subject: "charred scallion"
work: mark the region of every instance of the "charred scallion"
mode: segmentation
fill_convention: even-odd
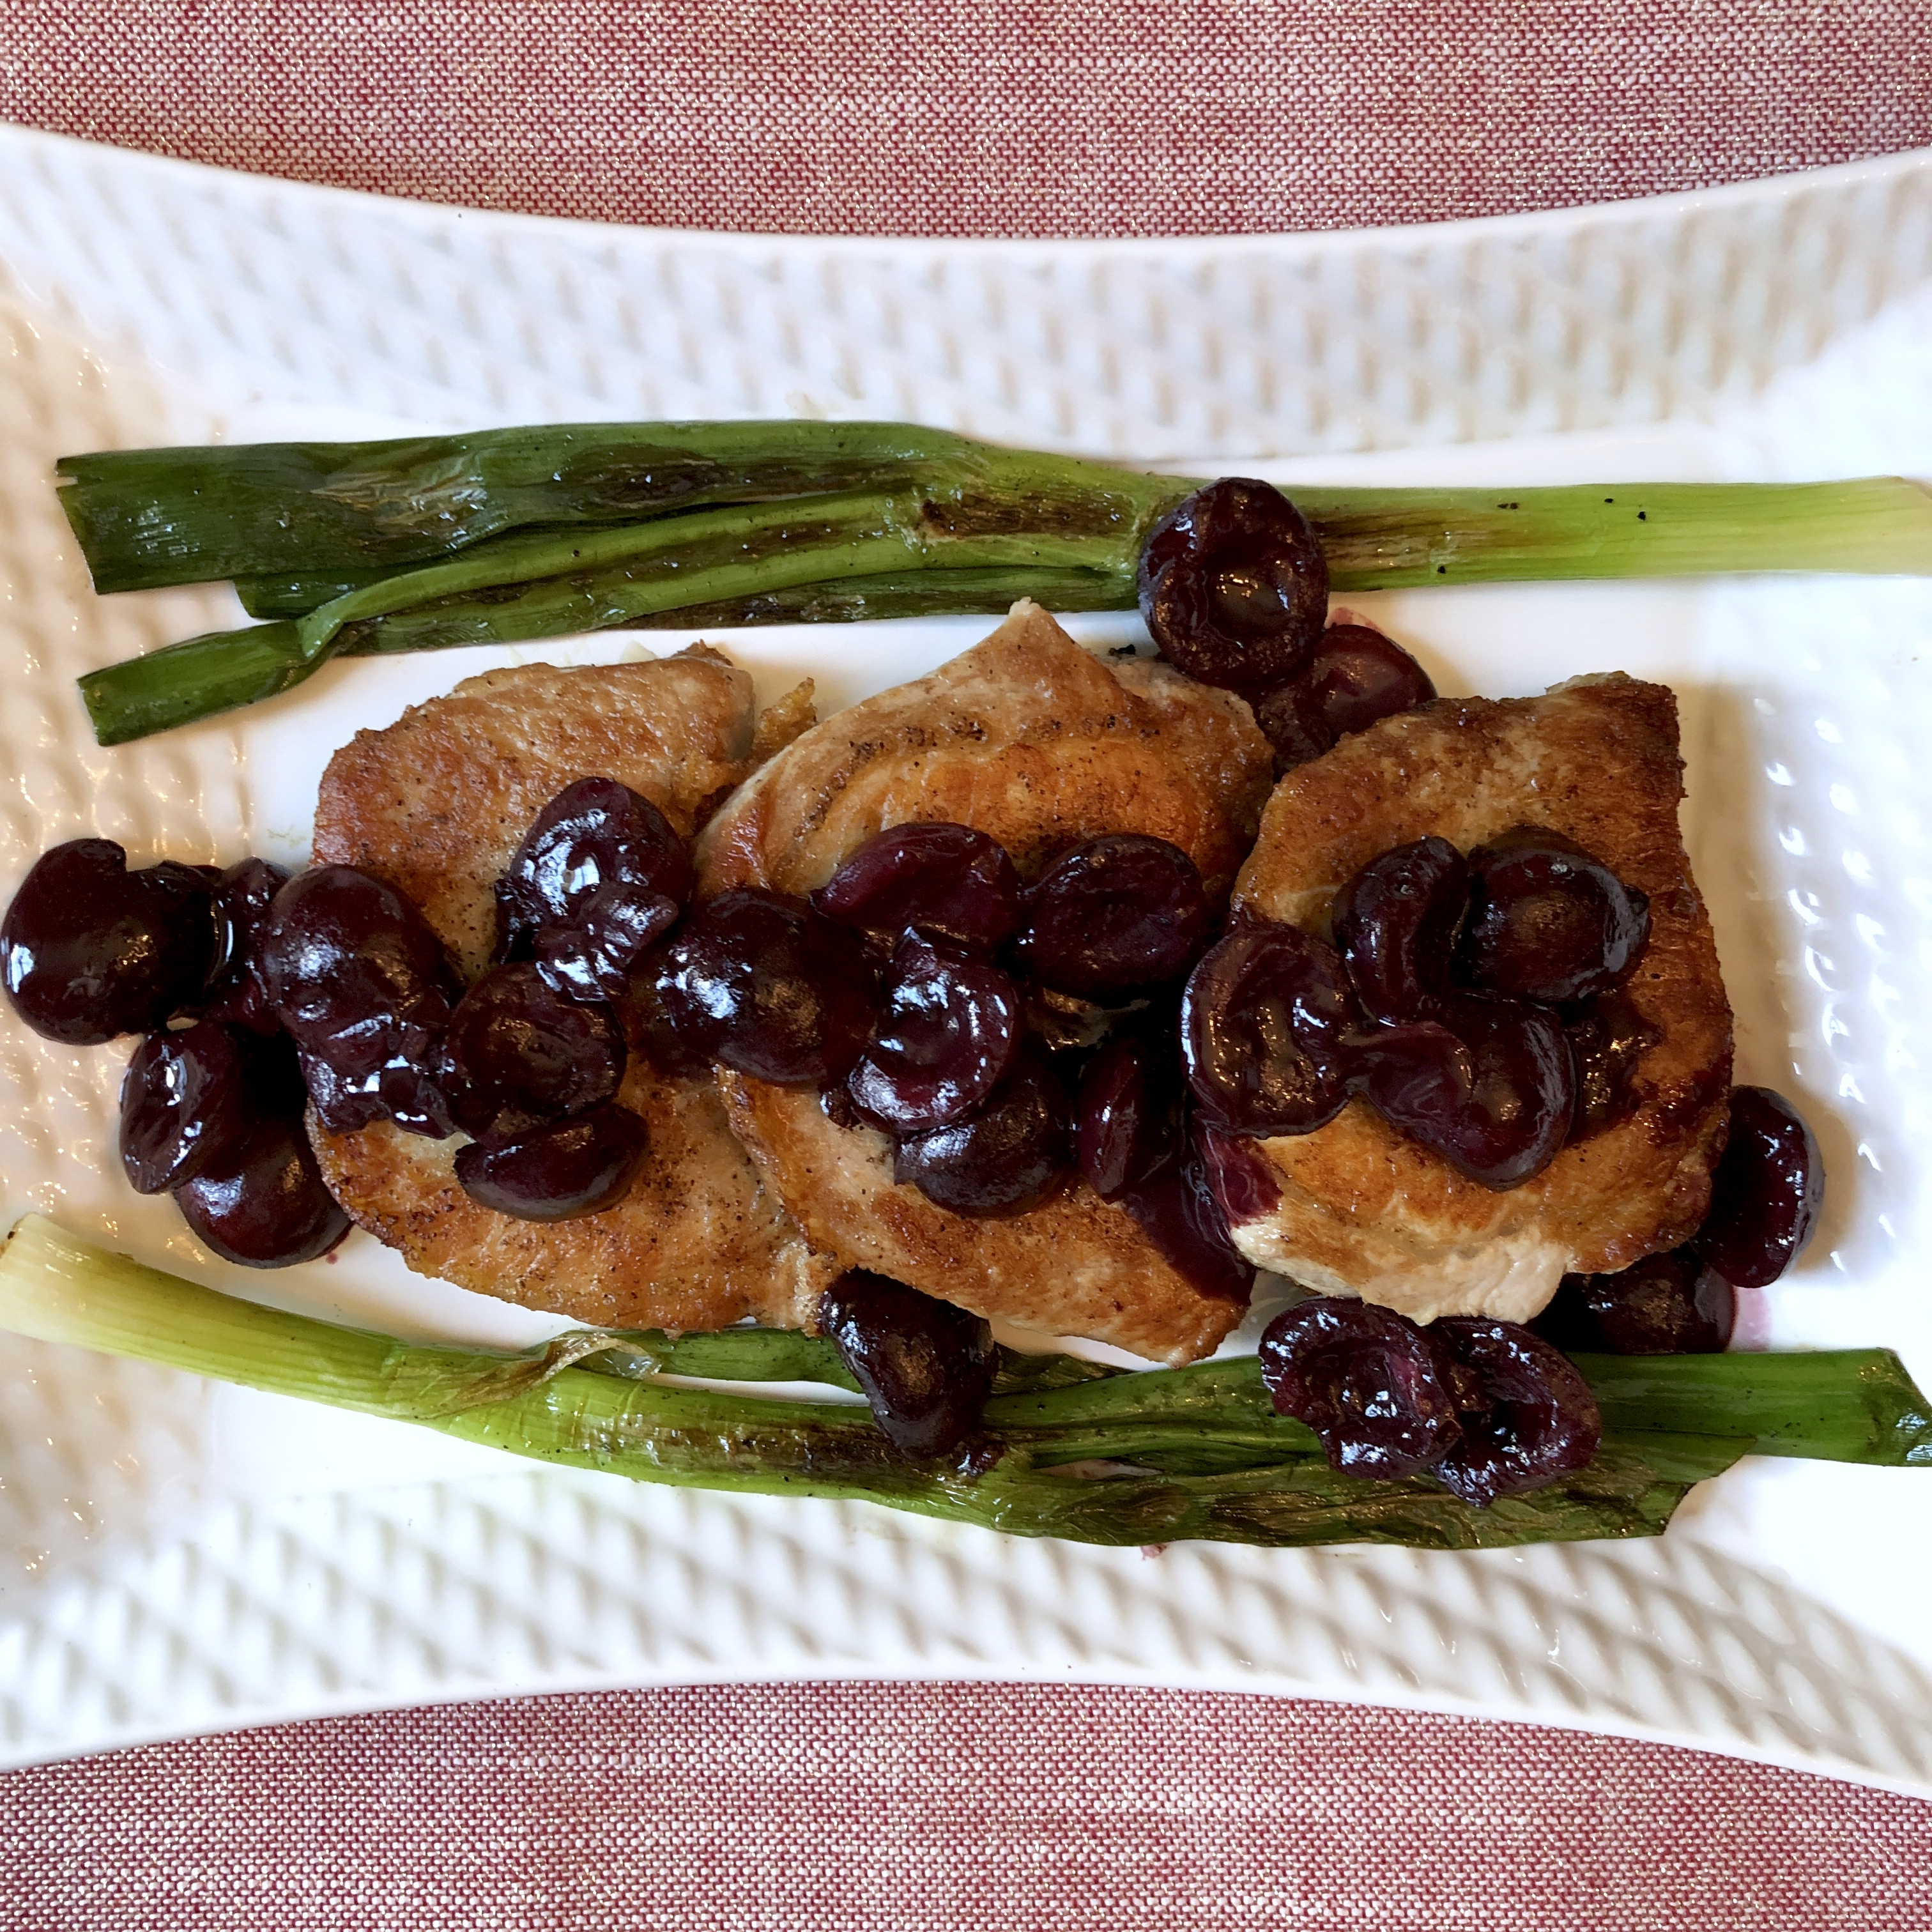
[[[286,691],[328,658],[541,639],[613,626],[694,626],[993,612],[1029,596],[1059,610],[1132,609],[1138,554],[1151,524],[1196,485],[1193,479],[996,446],[904,424],[778,422],[559,425],[354,445],[289,444],[98,453],[62,460],[63,502],[100,591],[230,578],[262,627],[217,633],[84,677],[81,686],[100,742],[120,742]],[[1627,484],[1490,490],[1291,487],[1317,532],[1337,592],[1412,586],[1777,570],[1932,574],[1932,495],[1912,482],[1882,478],[1796,485]]]

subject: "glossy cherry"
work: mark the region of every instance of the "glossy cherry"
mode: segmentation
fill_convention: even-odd
[[[1254,1264],[1237,1246],[1199,1145],[1183,1133],[1172,1155],[1120,1192],[1120,1202],[1169,1264],[1197,1292],[1245,1305],[1251,1296],[1256,1273]]]
[[[1026,1022],[1029,1031],[1045,1046],[1054,1051],[1079,1054],[1099,1048],[1124,1024],[1134,1022],[1146,1009],[1144,1002],[1130,1002],[1123,1006],[1111,1006],[1058,992],[1030,980],[1021,982],[1026,1002]]]
[[[98,1045],[124,1034],[154,1030],[200,995],[213,961],[214,939],[211,881],[202,870],[167,862],[130,872],[123,848],[106,839],[86,838],[64,843],[44,854],[28,871],[0,922],[0,980],[23,1021],[44,1036],[69,1045]]]
[[[1737,1287],[1763,1287],[1777,1280],[1803,1250],[1814,1229],[1824,1186],[1824,1168],[1816,1139],[1796,1109],[1780,1094],[1764,1088],[1744,1086],[1732,1090],[1728,1140],[1713,1178],[1711,1208],[1690,1244],[1720,1275]]]
[[[1448,986],[1456,935],[1468,902],[1469,873],[1462,856],[1448,841],[1431,836],[1397,846],[1360,869],[1337,893],[1331,915],[1332,931],[1361,1004],[1372,1018],[1392,1023],[1423,1018]]]
[[[507,1142],[475,1142],[460,1149],[454,1161],[456,1178],[465,1192],[481,1205],[514,1218],[550,1223],[578,1219],[611,1208],[623,1199],[647,1150],[646,1130],[638,1114],[607,1101],[562,1121],[537,1126]]]
[[[1302,670],[1316,646],[1326,616],[1329,573],[1318,541],[1306,519],[1281,492],[1263,482],[1225,478],[1192,494],[1154,525],[1138,562],[1139,606],[1154,640],[1170,662],[1198,682],[1258,692],[1280,684]]]
[[[640,966],[622,998],[611,1006],[622,1028],[629,1056],[644,1060],[660,1073],[678,1078],[710,1080],[713,1065],[708,1050],[700,1049],[673,1027],[665,1010],[658,982],[664,966],[661,958],[653,955]]]
[[[1330,1120],[1346,1102],[1347,1039],[1357,1015],[1342,963],[1334,949],[1293,926],[1244,923],[1207,952],[1188,981],[1181,1004],[1180,1045],[1187,1081],[1204,1121],[1236,1132],[1265,1135],[1306,1133]]]
[[[590,776],[573,783],[544,806],[521,842],[498,887],[500,958],[532,957],[553,989],[572,998],[596,1000],[619,997],[645,952],[672,926],[690,896],[694,875],[686,844],[654,803],[612,778]]]
[[[1065,1095],[1042,1054],[1024,1051],[1005,1084],[978,1112],[957,1124],[900,1139],[895,1150],[894,1180],[913,1186],[936,1204],[962,1216],[997,1219],[1022,1213],[1040,1204],[1058,1189],[1068,1170],[1070,1152]]]
[[[1073,1112],[1076,1159],[1083,1178],[1102,1199],[1113,1200],[1143,1183],[1172,1159],[1182,1138],[1184,1088],[1178,1061],[1172,1045],[1171,1019],[1167,1025],[1136,1028],[1108,1040],[1087,1064],[1076,1094]]]
[[[280,1026],[261,973],[262,946],[273,899],[290,876],[286,868],[253,856],[236,862],[218,875],[213,907],[217,939],[213,970],[199,1006],[202,1016],[265,1035],[278,1032]]]
[[[218,1256],[243,1265],[259,1268],[286,1267],[316,1258],[337,1245],[350,1229],[350,1220],[328,1192],[300,1120],[285,1115],[264,1118],[234,1157],[198,1173],[173,1190],[173,1198],[190,1229]]]
[[[1391,1124],[1437,1153],[1465,1176],[1498,1190],[1518,1186],[1541,1171],[1561,1149],[1569,1130],[1574,1106],[1574,1076],[1570,1050],[1557,1016],[1529,1003],[1458,994],[1441,1002],[1439,1019],[1378,1029],[1358,1041],[1354,1080],[1358,1091]]]
[[[646,953],[673,926],[692,893],[692,857],[663,812],[616,778],[577,778],[540,811],[496,886],[500,958],[529,956],[552,988],[573,999],[617,999]]]
[[[1606,865],[1568,839],[1541,828],[1523,826],[1470,853],[1471,906],[1463,934],[1460,967],[1466,982],[1479,989],[1556,1005],[1576,1003],[1610,992],[1633,970],[1648,939],[1649,916],[1647,896],[1623,884]]]
[[[654,982],[666,1018],[691,1051],[705,1052],[734,1071],[782,1084],[819,1084],[844,1078],[866,1047],[874,1016],[874,974],[856,934],[805,904],[758,889],[729,891],[694,909],[664,950]]]
[[[1281,1201],[1280,1178],[1256,1140],[1218,1130],[1196,1120],[1191,1137],[1202,1159],[1204,1171],[1216,1198],[1231,1227],[1238,1227],[1272,1214]]]
[[[446,1091],[456,1124],[480,1138],[506,1139],[616,1096],[627,1060],[624,1035],[610,1008],[563,997],[551,988],[534,965],[514,962],[493,968],[467,990],[454,1011],[446,1040]]]
[[[1270,1324],[1258,1344],[1263,1379],[1276,1411],[1304,1422],[1320,1438],[1332,1468],[1364,1478],[1401,1478],[1436,1465],[1461,1440],[1448,1360],[1432,1330],[1422,1329],[1390,1310],[1346,1298],[1314,1298],[1292,1306]]]
[[[297,1044],[311,1097],[325,1127],[344,1132],[388,1118],[408,1130],[440,1138],[452,1130],[452,1119],[440,1085],[443,1036],[453,1008],[453,980],[440,944],[418,911],[389,885],[349,867],[328,865],[296,875],[276,893],[261,942],[261,974],[278,1017]]]
[[[232,1163],[256,1128],[263,1112],[263,1097],[251,1036],[215,1022],[202,1021],[181,1030],[148,1034],[130,1059],[121,1090],[118,1151],[130,1185],[142,1195],[166,1192],[203,1171]]]
[[[1323,633],[1310,661],[1300,674],[1254,700],[1256,718],[1276,751],[1278,772],[1322,756],[1343,736],[1362,730],[1376,722],[1434,699],[1436,689],[1420,664],[1402,648],[1371,626],[1332,624]]]
[[[1532,1325],[1538,1335],[1566,1352],[1604,1352],[1636,1355],[1718,1352],[1726,1348],[1736,1323],[1736,1299],[1734,1288],[1688,1246],[1645,1258],[1620,1273],[1565,1275],[1550,1304]]]
[[[1179,979],[1198,954],[1209,936],[1213,917],[1198,870],[1187,854],[1166,841],[1141,834],[1105,834],[1063,855],[1028,891],[1017,950],[1025,966],[1045,986],[1077,998],[1112,1002]]]
[[[865,1392],[875,1419],[893,1446],[907,1456],[922,1460],[951,1459],[970,1448],[983,1432],[982,1410],[991,1391],[998,1354],[985,1319],[888,1278],[862,1270],[849,1270],[833,1282],[820,1300],[818,1321]]]
[[[848,1077],[848,1090],[860,1113],[874,1124],[895,1133],[920,1132],[960,1120],[983,1102],[1012,1069],[1024,1038],[1024,1003],[1018,987],[1006,974],[982,958],[910,931],[898,944],[882,988],[884,1011],[866,1052]]]
[[[1565,1021],[1564,1030],[1571,1047],[1576,1077],[1576,1102],[1570,1138],[1580,1141],[1600,1131],[1628,1115],[1635,1102],[1635,1074],[1642,1054],[1662,1039],[1661,1031],[1644,1020],[1626,992],[1619,989],[1590,1001],[1579,1016]]]
[[[1537,1490],[1587,1466],[1600,1444],[1603,1426],[1595,1399],[1583,1377],[1558,1350],[1521,1324],[1488,1318],[1445,1316],[1432,1324],[1432,1333],[1459,1369],[1452,1379],[1461,1439],[1436,1466],[1436,1476],[1466,1502],[1486,1508],[1498,1498]]]
[[[1005,849],[990,836],[965,826],[951,823],[921,823],[892,826],[870,838],[850,856],[812,898],[819,911],[892,945],[909,928],[950,940],[958,945],[991,952],[1012,935],[1021,922],[1019,878]]]

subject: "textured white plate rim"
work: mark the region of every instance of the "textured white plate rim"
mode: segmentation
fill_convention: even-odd
[[[1250,1678],[1206,1674],[1180,1681],[1173,1673],[1123,1669],[1111,1672],[1070,1665],[1062,1672],[1027,1666],[975,1673],[956,1670],[929,1676],[913,1668],[812,1670],[674,1670],[616,1682],[591,1672],[574,1679],[566,1673],[536,1689],[483,1686],[439,1696],[392,1697],[346,1692],[334,1698],[310,1698],[297,1708],[214,1719],[187,1732],[165,1725],[131,1727],[108,1742],[0,1755],[0,1776],[204,1738],[232,1738],[286,1726],[418,1712],[444,1708],[644,1691],[843,1685],[919,1686],[934,1689],[1004,1684],[1155,1691],[1347,1706],[1666,1747],[1826,1779],[1932,1804],[1932,1780],[1902,1779],[1835,1756],[1718,1741],[1693,1731],[1632,1721],[1610,1724],[1585,1718],[1523,1712],[1452,1696],[1357,1695],[1261,1672]]]
[[[728,249],[740,260],[836,256],[849,262],[948,256],[1041,266],[1060,261],[1204,260],[1211,256],[1298,259],[1345,252],[1559,237],[1586,227],[1636,224],[1702,210],[1778,208],[1814,191],[1894,184],[1932,170],[1932,149],[1702,191],[1457,223],[1285,236],[1142,238],[1068,242],[783,236],[622,227],[390,200],[149,156],[14,129],[0,129],[0,169],[10,150],[26,162],[40,149],[57,158],[84,155],[136,177],[152,174],[205,196],[230,192],[322,214],[345,210],[428,232],[484,229],[514,238],[564,235],[616,248],[644,243]],[[701,1668],[664,1667],[617,1680],[593,1667],[548,1669],[538,1684],[458,1685],[433,1695],[393,1694],[352,1684],[336,1696],[313,1692],[296,1701],[239,1705],[200,1727],[230,1730],[260,1723],[482,1696],[610,1687],[614,1682],[668,1683],[838,1681],[952,1681],[1129,1683],[1316,1697],[1643,1737],[1922,1795],[1932,1793],[1932,1780],[1900,1778],[1828,1753],[1779,1748],[1633,1719],[1522,1708],[1440,1690],[1410,1695],[1384,1685],[1369,1691],[1328,1688],[1274,1672],[1232,1675],[1212,1669],[1096,1669],[1090,1659],[1058,1670],[1022,1664],[992,1670]],[[179,1734],[162,1720],[130,1720],[74,1744],[74,1754]],[[14,1759],[26,1763],[60,1753],[39,1740]]]
[[[932,251],[1046,261],[1072,255],[1095,257],[1220,253],[1290,255],[1413,242],[1457,242],[1562,233],[1583,223],[1643,222],[1699,211],[1777,203],[1814,190],[1887,183],[1932,169],[1932,146],[1714,186],[1496,215],[1361,227],[1251,233],[1069,238],[830,235],[605,222],[392,196],[202,163],[42,130],[0,120],[0,139],[26,136],[34,145],[111,158],[170,175],[186,188],[220,183],[265,187],[316,206],[360,205],[368,210],[420,218],[434,228],[453,220],[467,225],[523,225],[592,238],[640,236],[694,245],[722,243],[814,256],[830,252]]]

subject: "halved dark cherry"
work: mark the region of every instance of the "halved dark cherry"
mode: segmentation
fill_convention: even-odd
[[[1374,722],[1430,701],[1438,694],[1427,674],[1410,654],[1372,626],[1332,624],[1324,631],[1309,664],[1299,675],[1253,700],[1256,721],[1276,751],[1278,772],[1309,761],[1331,749],[1341,737],[1366,729]]]
[[[962,1216],[994,1219],[1017,1214],[1040,1204],[1060,1186],[1070,1162],[1066,1098],[1043,1054],[1024,1050],[1006,1083],[980,1111],[958,1123],[899,1140],[895,1150],[894,1180],[914,1186],[937,1205]]]
[[[738,1072],[782,1084],[819,1084],[844,1078],[865,1048],[874,1017],[874,972],[854,932],[802,904],[758,889],[729,891],[694,909],[665,948],[654,982],[664,1016],[682,1042]]]
[[[1124,1025],[1136,1024],[1147,1010],[1147,1001],[1136,1000],[1113,1006],[1058,992],[1029,980],[1021,982],[1026,1004],[1026,1023],[1028,1030],[1046,1047],[1057,1052],[1082,1053],[1100,1048]]]
[[[268,1035],[281,1028],[261,974],[261,949],[273,899],[290,876],[286,868],[253,856],[236,862],[218,875],[213,906],[217,940],[214,968],[199,1007],[202,1016]]]
[[[456,1124],[478,1138],[506,1139],[616,1096],[624,1072],[627,1052],[623,1034],[609,1007],[566,998],[553,990],[532,964],[513,962],[491,968],[468,989],[454,1010],[446,1038],[447,1092]]]
[[[1644,1052],[1661,1040],[1662,1032],[1645,1021],[1625,992],[1618,989],[1590,1001],[1579,1016],[1565,1020],[1564,1030],[1571,1047],[1576,1073],[1576,1102],[1570,1138],[1582,1140],[1625,1118],[1634,1104],[1635,1070]]]
[[[921,1460],[949,1459],[970,1448],[983,1432],[982,1410],[991,1391],[998,1354],[988,1323],[969,1312],[877,1274],[852,1270],[839,1276],[825,1292],[818,1310],[818,1322],[862,1387],[878,1426],[901,1454]]]
[[[1354,1084],[1390,1124],[1441,1155],[1462,1174],[1498,1191],[1520,1185],[1546,1167],[1564,1144],[1575,1106],[1570,1052],[1556,1016],[1527,1002],[1456,994],[1441,1002],[1439,1019],[1376,1029],[1358,1041]]]
[[[1114,1002],[1177,980],[1186,971],[1208,938],[1213,918],[1198,870],[1188,855],[1166,840],[1137,834],[1105,834],[1067,852],[1025,894],[1025,923],[1016,945],[1026,968],[1045,986],[1077,998]]]
[[[580,1218],[613,1208],[623,1199],[646,1151],[646,1127],[638,1116],[614,1102],[604,1102],[564,1120],[536,1127],[508,1142],[475,1142],[460,1149],[454,1160],[455,1177],[466,1193],[484,1208],[516,1218],[550,1223]]]
[[[1735,1324],[1737,1301],[1733,1288],[1688,1246],[1646,1258],[1619,1273],[1565,1275],[1554,1298],[1532,1325],[1535,1333],[1565,1352],[1604,1352],[1636,1355],[1719,1352],[1727,1348]]]
[[[348,1217],[327,1190],[301,1120],[282,1116],[264,1118],[234,1157],[200,1172],[173,1190],[173,1198],[190,1229],[215,1253],[231,1262],[254,1268],[283,1268],[316,1258],[338,1244],[350,1228]]]
[[[829,916],[892,944],[909,928],[949,939],[959,945],[991,952],[1017,931],[1021,919],[1019,878],[1005,849],[990,836],[962,824],[925,822],[891,827],[872,838],[851,854],[812,898],[815,908]]]
[[[1318,699],[1301,677],[1297,677],[1264,693],[1254,695],[1250,699],[1257,724],[1273,748],[1274,770],[1277,778],[1326,754],[1338,740],[1328,722]]]
[[[296,875],[276,893],[260,944],[261,975],[278,1016],[300,1050],[304,1078],[320,1120],[332,1132],[351,1131],[384,1118],[410,1131],[440,1138],[452,1131],[452,1123],[440,1085],[443,1036],[454,1006],[454,981],[440,943],[416,908],[388,884],[347,866],[326,866]]]
[[[1346,1102],[1347,1036],[1357,1016],[1342,963],[1334,949],[1293,926],[1244,923],[1210,950],[1189,979],[1181,1004],[1180,1045],[1187,1081],[1206,1122],[1238,1133],[1267,1135],[1307,1133],[1334,1118]]]
[[[672,1026],[664,1006],[658,982],[664,968],[661,958],[647,959],[633,977],[624,997],[611,1006],[623,1030],[628,1054],[644,1059],[660,1072],[684,1078],[710,1079],[713,1066],[709,1051],[698,1048]]]
[[[1332,1468],[1354,1476],[1387,1479],[1408,1477],[1436,1464],[1460,1443],[1461,1433],[1450,1385],[1450,1364],[1435,1336],[1391,1310],[1346,1298],[1315,1298],[1290,1306],[1268,1327],[1258,1347],[1263,1378],[1276,1412],[1303,1421],[1319,1436]]]
[[[1216,1199],[1231,1227],[1239,1227],[1273,1214],[1280,1204],[1280,1179],[1253,1140],[1197,1123],[1192,1137],[1202,1156],[1204,1172]]]
[[[1424,1018],[1448,986],[1457,932],[1468,904],[1469,874],[1462,856],[1446,840],[1431,836],[1396,847],[1360,869],[1337,893],[1331,916],[1332,930],[1362,1004],[1370,1016],[1388,1023]]]
[[[179,1030],[152,1033],[142,1041],[130,1060],[121,1090],[118,1149],[124,1172],[135,1191],[146,1195],[166,1192],[206,1170],[233,1162],[255,1131],[263,1112],[262,1083],[257,1077],[251,1036],[217,1022],[202,1020]]]
[[[1434,1473],[1453,1492],[1475,1507],[1486,1507],[1498,1497],[1533,1491],[1587,1466],[1601,1443],[1602,1425],[1598,1405],[1586,1381],[1559,1351],[1520,1324],[1487,1318],[1444,1316],[1432,1324],[1432,1331],[1461,1370],[1452,1380],[1462,1440],[1438,1462]]]
[[[1168,1262],[1198,1292],[1246,1305],[1252,1293],[1256,1274],[1254,1264],[1238,1249],[1197,1138],[1182,1132],[1174,1154],[1120,1193],[1120,1202]]]
[[[1331,625],[1323,634],[1304,680],[1321,705],[1324,718],[1338,738],[1364,730],[1382,719],[1432,700],[1438,695],[1432,681],[1413,656],[1372,626],[1359,624]]]
[[[1648,939],[1648,901],[1645,893],[1624,884],[1607,866],[1568,839],[1542,828],[1522,826],[1470,854],[1471,905],[1463,934],[1460,968],[1466,983],[1482,990],[1551,1004],[1569,1004],[1610,992],[1633,970]]]
[[[1099,1049],[1083,1072],[1074,1102],[1076,1157],[1083,1178],[1102,1199],[1112,1200],[1144,1183],[1173,1159],[1182,1138],[1184,1085],[1172,1040],[1170,1019],[1166,1026],[1142,1026],[1114,1036]]]
[[[124,848],[106,839],[85,838],[56,846],[40,856],[28,872],[0,922],[0,980],[22,1020],[44,1036],[69,1045],[97,1045],[126,1033],[153,1031],[200,997],[213,962],[214,941],[212,882],[202,870],[167,862],[130,872]]]
[[[586,1001],[604,1001],[622,996],[632,975],[654,944],[674,926],[682,908],[676,901],[634,886],[608,886],[585,905],[570,923],[538,928],[530,938],[530,956],[548,982],[561,994]]]
[[[554,989],[571,998],[596,1000],[618,997],[646,952],[673,926],[690,896],[695,876],[685,843],[656,805],[613,778],[592,776],[574,782],[552,800],[534,820],[498,886],[500,958],[531,956]]]
[[[1024,1002],[1013,980],[999,968],[952,945],[941,946],[911,931],[899,944],[883,988],[884,1011],[866,1052],[848,1077],[848,1091],[861,1114],[877,1126],[899,1133],[925,1132],[961,1120],[982,1103],[1010,1071],[1024,1037]]]
[[[1764,1287],[1777,1280],[1803,1250],[1814,1229],[1824,1186],[1823,1166],[1816,1138],[1792,1104],[1770,1089],[1747,1086],[1732,1089],[1727,1143],[1713,1178],[1712,1204],[1691,1245],[1720,1276],[1737,1287]]]
[[[1170,662],[1198,682],[1240,690],[1262,690],[1282,682],[1303,669],[1320,637],[1327,610],[1328,573],[1320,544],[1306,518],[1274,486],[1252,479],[1223,478],[1194,493],[1154,524],[1138,562],[1140,609],[1156,643]]]

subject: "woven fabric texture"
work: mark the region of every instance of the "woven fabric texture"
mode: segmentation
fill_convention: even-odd
[[[1475,1722],[1234,1696],[1052,1686],[707,1688],[512,1702],[356,1719],[171,1745],[0,1779],[0,1846],[14,1867],[4,1924],[42,1932],[456,1932],[456,1928],[594,1928],[603,1932],[1897,1932],[1932,1925],[1932,1806],[1690,1752]]]
[[[0,118],[206,162],[422,199],[598,219],[757,230],[931,235],[1076,236],[1285,230],[1485,214],[1708,185],[1932,143],[1932,16],[1924,0],[872,0],[782,5],[758,0],[10,0],[0,10]]]

